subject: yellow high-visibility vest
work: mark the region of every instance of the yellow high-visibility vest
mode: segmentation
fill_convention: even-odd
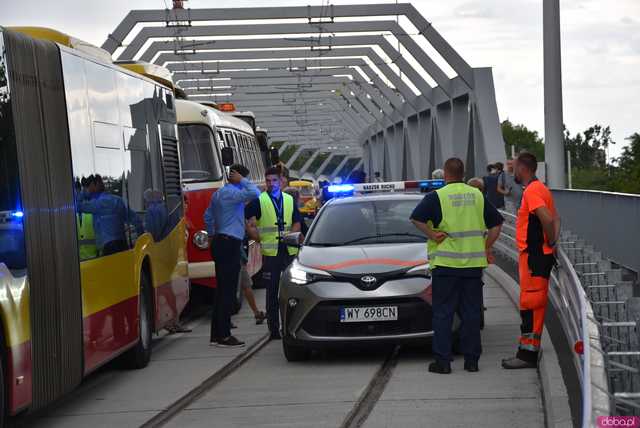
[[[278,217],[275,208],[271,199],[267,192],[263,192],[259,198],[261,213],[260,219],[256,221],[260,235],[261,251],[264,256],[277,256],[279,241]],[[283,210],[284,234],[290,233],[293,219],[294,202],[291,196],[283,192],[282,194],[283,202]],[[288,247],[288,254],[292,256],[298,254],[298,249],[294,247]]]
[[[430,239],[427,244],[429,260],[432,267],[438,266],[456,268],[483,268],[488,266],[485,246],[487,228],[484,219],[484,198],[480,190],[462,183],[451,183],[440,189],[436,190],[442,210],[442,220],[435,230],[445,232],[448,236],[442,243],[438,244]]]
[[[77,214],[77,225],[80,261],[97,257],[97,247],[94,227],[93,226],[93,215],[89,213],[84,213],[80,214]]]

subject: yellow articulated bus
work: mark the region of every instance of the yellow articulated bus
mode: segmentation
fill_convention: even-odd
[[[42,408],[78,386],[85,375],[118,356],[131,368],[143,368],[150,360],[152,334],[178,318],[188,299],[188,274],[174,95],[168,74],[154,79],[145,77],[159,71],[137,64],[114,65],[107,53],[60,33],[43,28],[0,28],[0,360],[0,427],[6,415]]]

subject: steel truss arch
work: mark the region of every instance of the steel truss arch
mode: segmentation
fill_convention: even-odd
[[[283,147],[298,147],[288,163],[294,164],[303,151],[316,150],[299,171],[302,175],[319,153],[331,146],[331,153],[315,173],[322,174],[333,159],[339,164],[327,174],[332,178],[346,165],[360,164],[370,176],[378,170],[385,179],[423,178],[450,156],[457,156],[466,161],[470,175],[482,173],[485,163],[505,159],[491,70],[471,67],[411,4],[371,4],[358,5],[218,9],[190,9],[131,11],[102,46],[113,54],[120,47],[119,60],[130,60],[136,58],[166,66],[174,73],[174,80],[195,100],[233,101],[242,110],[253,110],[260,124],[268,129],[274,138],[288,140]],[[393,35],[421,69],[415,68],[383,34]],[[411,35],[394,19],[404,15],[418,31]],[[437,62],[416,41],[422,38],[440,55]],[[451,79],[437,63],[442,60],[457,74]],[[335,21],[334,18],[358,18],[358,21]],[[232,21],[258,21],[254,24],[236,24]],[[293,21],[285,23],[269,23],[273,19]],[[380,17],[384,20],[361,20],[367,17]],[[437,85],[430,85],[422,70]],[[165,23],[165,26],[144,26],[152,23]],[[210,21],[226,21],[218,25],[210,25]],[[308,33],[311,37],[288,36]],[[398,73],[391,69],[391,64],[398,66]],[[415,94],[409,83],[420,92]],[[135,33],[137,24],[144,25]],[[380,50],[389,61],[379,55]]]

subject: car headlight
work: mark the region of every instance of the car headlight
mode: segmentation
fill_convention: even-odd
[[[305,285],[319,280],[331,278],[331,275],[324,271],[308,267],[302,265],[295,260],[290,267],[288,273],[290,281],[295,284],[300,285]]]
[[[431,276],[431,272],[430,265],[431,264],[427,263],[425,264],[419,265],[412,268],[408,270],[406,274],[409,276],[416,276],[430,278]]]
[[[209,236],[207,232],[203,230],[201,230],[195,233],[194,234],[192,240],[193,244],[198,248],[202,250],[209,248]]]

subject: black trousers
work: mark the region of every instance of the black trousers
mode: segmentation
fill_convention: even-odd
[[[266,306],[268,327],[271,334],[277,334],[280,330],[280,323],[278,297],[279,295],[279,285],[282,273],[286,269],[293,259],[288,253],[286,249],[280,248],[276,257],[263,256],[263,277],[266,287]]]
[[[478,361],[481,353],[481,342],[480,327],[482,307],[482,277],[446,276],[440,276],[434,275],[432,284],[433,320],[434,337],[433,342],[433,353],[437,361],[447,365],[452,359],[452,326],[454,314],[458,313],[462,322],[460,328],[460,347],[466,361]]]
[[[240,250],[242,241],[235,238],[224,235],[215,235],[212,244],[211,252],[215,263],[217,285],[212,318],[211,331],[211,341],[218,339],[223,339],[231,336],[231,316],[241,267]]]

